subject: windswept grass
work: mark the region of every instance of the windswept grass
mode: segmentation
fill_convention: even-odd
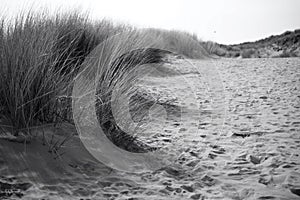
[[[34,14],[30,14],[20,16],[13,22],[8,23],[5,19],[1,19],[0,36],[0,93],[1,113],[5,120],[14,130],[14,134],[17,134],[17,130],[48,123],[56,123],[58,119],[63,112],[63,108],[59,106],[59,100],[61,96],[68,96],[72,85],[72,81],[77,69],[83,61],[86,55],[97,45],[111,34],[115,34],[116,31],[110,23],[103,21],[94,26],[88,23],[87,18],[77,13],[73,13],[46,18],[42,15]],[[8,24],[6,28],[3,24]],[[97,34],[100,30],[102,34]]]
[[[133,27],[126,25],[115,25],[111,22],[107,21],[90,21],[87,16],[76,12],[60,14],[50,16],[45,13],[36,14],[30,13],[21,15],[12,21],[2,18],[0,22],[0,115],[1,125],[5,124],[6,128],[10,128],[11,132],[17,136],[20,130],[26,130],[31,127],[47,124],[56,124],[64,120],[72,121],[71,100],[71,94],[74,78],[77,75],[79,68],[89,53],[98,45],[110,37],[121,32],[130,32],[135,31]],[[152,38],[157,38],[157,42],[169,47],[176,52],[191,58],[200,58],[208,56],[195,37],[187,33],[177,31],[151,30],[148,29],[137,33],[140,34],[152,35]],[[129,56],[129,60],[115,61],[105,73],[110,72],[109,81],[117,81],[121,73],[124,68],[119,66],[136,66],[131,61],[140,62],[145,62],[144,57],[150,63],[160,59],[159,57],[161,52],[157,52],[149,50],[142,50],[137,54],[133,54]],[[99,91],[105,93],[109,92],[109,88],[102,87]],[[126,45],[122,45],[118,51],[123,52]],[[104,52],[111,55],[114,52]],[[30,133],[25,131],[25,135]]]

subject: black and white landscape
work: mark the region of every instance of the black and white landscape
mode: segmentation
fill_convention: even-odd
[[[16,12],[0,15],[0,199],[145,199],[236,199],[300,199],[300,39],[299,22],[289,20],[289,15],[299,3],[291,0],[284,2],[286,6],[279,16],[286,16],[286,22],[293,30],[287,30],[282,24],[282,32],[248,42],[246,35],[260,30],[241,30],[245,35],[244,42],[223,44],[221,40],[211,41],[201,39],[201,32],[160,27],[149,28],[146,17],[144,27],[136,26],[105,19],[74,10],[64,11],[38,10],[34,5],[31,11]],[[246,2],[251,8],[269,5],[265,10],[270,19],[284,1]],[[228,1],[228,12],[219,13],[220,18],[225,13],[239,13],[243,19],[252,17],[235,10],[243,7],[242,3]],[[15,1],[5,3],[12,10],[17,5]],[[187,11],[177,14],[183,18],[190,15]],[[192,10],[201,4],[194,3]],[[167,14],[173,12],[164,7]],[[173,3],[184,6],[188,3]],[[11,20],[12,13],[16,19]],[[167,6],[163,3],[156,6]],[[236,4],[236,9],[231,9]]]

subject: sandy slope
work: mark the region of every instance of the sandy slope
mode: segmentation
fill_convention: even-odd
[[[24,199],[40,198],[57,199],[78,199],[82,198],[99,199],[238,199],[299,199],[300,179],[300,160],[299,156],[300,144],[300,98],[299,94],[300,76],[300,58],[290,59],[247,59],[241,60],[225,59],[210,61],[189,60],[191,65],[182,60],[178,60],[162,69],[141,79],[139,90],[145,99],[150,101],[150,106],[143,107],[148,115],[142,122],[144,132],[137,133],[140,139],[149,144],[163,148],[174,163],[159,170],[140,174],[119,172],[108,168],[94,160],[76,137],[64,144],[59,153],[65,153],[58,158],[56,153],[49,153],[49,145],[43,143],[51,143],[52,133],[56,130],[47,128],[46,142],[38,130],[38,137],[25,147],[24,144],[14,143],[0,139],[0,198],[8,195],[8,190],[15,194],[23,195]],[[55,140],[62,140],[64,136],[76,132],[72,127],[63,126],[55,132]],[[136,115],[136,122],[142,116]]]

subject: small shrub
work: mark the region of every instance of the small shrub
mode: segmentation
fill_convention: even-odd
[[[230,57],[231,57],[235,58],[240,56],[240,52],[238,51],[233,51],[229,53]]]
[[[297,54],[294,52],[286,51],[284,50],[278,57],[284,58],[291,57],[297,57]]]
[[[226,56],[226,50],[222,48],[217,48],[214,53],[215,54],[222,57],[225,56]]]
[[[256,51],[253,49],[244,49],[246,50],[242,50],[241,54],[242,58],[251,58],[255,56]]]

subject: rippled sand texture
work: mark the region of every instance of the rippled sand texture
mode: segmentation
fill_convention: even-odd
[[[170,157],[174,158],[174,163],[156,171],[140,174],[119,172],[108,168],[98,163],[88,154],[76,137],[64,147],[66,152],[62,157],[62,161],[58,159],[54,160],[43,145],[34,143],[27,146],[28,155],[19,152],[25,144],[15,144],[5,141],[0,141],[0,189],[7,188],[18,190],[25,200],[35,197],[49,199],[116,199],[275,199],[299,199],[300,187],[300,78],[300,58],[275,58],[273,59],[225,59],[210,61],[189,60],[194,66],[184,64],[180,59],[166,68],[176,67],[176,73],[160,75],[154,74],[145,77],[141,82],[139,90],[144,99],[155,99],[156,105],[151,107],[147,118],[144,123],[145,132],[140,137],[144,142],[167,149]],[[18,165],[22,162],[36,162],[40,164],[26,164],[27,168],[18,167],[14,170],[8,170],[16,160]],[[220,75],[223,91],[218,85],[214,85],[216,76]],[[32,166],[42,166],[42,171],[36,167],[36,172],[32,173]],[[33,156],[38,148],[40,152],[38,159]],[[30,145],[34,146],[35,150],[30,153]],[[202,66],[209,71],[196,69]],[[36,176],[43,177],[39,179],[29,178]],[[46,179],[43,175],[53,178]]]

